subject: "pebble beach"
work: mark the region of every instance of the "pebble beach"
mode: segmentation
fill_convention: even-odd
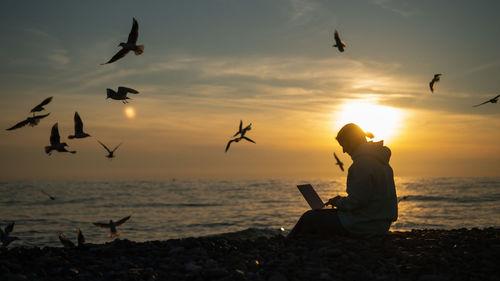
[[[416,280],[420,281],[443,280],[500,280],[500,269],[497,263],[500,258],[500,228],[437,230],[429,229],[406,231],[393,231],[379,237],[361,239],[338,236],[327,239],[314,238],[288,239],[280,232],[264,235],[257,229],[249,229],[238,232],[194,238],[173,239],[162,241],[136,242],[118,239],[102,244],[88,244],[74,248],[52,247],[13,247],[0,249],[0,280],[264,280],[271,281],[304,280]]]

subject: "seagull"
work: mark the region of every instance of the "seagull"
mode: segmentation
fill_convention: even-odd
[[[115,54],[108,62],[101,64],[102,65],[109,64],[114,62],[122,58],[130,51],[134,51],[135,55],[139,55],[143,53],[144,49],[144,45],[136,45],[136,44],[138,37],[138,24],[135,18],[133,18],[133,23],[132,28],[129,34],[128,39],[126,43],[121,42],[118,46],[122,46],[122,49]]]
[[[51,150],[55,150],[59,152],[68,152],[74,154],[77,152],[75,151],[69,151],[64,147],[68,146],[66,142],[61,143],[60,141],[60,137],[58,129],[58,123],[55,123],[52,128],[51,131],[50,142],[50,146],[45,146],[45,152],[49,155],[51,155]]]
[[[107,150],[108,154],[108,155],[105,156],[110,159],[111,159],[115,157],[114,154],[115,150],[123,143],[121,143],[118,145],[112,150],[111,151],[108,147],[98,140],[97,141]]]
[[[344,163],[340,161],[340,160],[337,156],[335,152],[333,153],[334,155],[335,160],[336,158],[336,165],[338,165],[342,172],[343,170],[344,172]]]
[[[238,142],[243,139],[244,139],[250,142],[254,143],[256,142],[247,137],[243,136],[242,137],[236,138],[228,141],[226,148],[225,147],[225,152],[227,152],[232,142]]]
[[[74,126],[75,134],[73,135],[69,135],[68,137],[69,139],[78,138],[84,138],[90,136],[89,134],[83,132],[83,123],[78,113],[79,112],[75,112],[74,117]]]
[[[115,222],[112,220],[109,221],[109,223],[101,223],[97,222],[93,223],[93,224],[102,228],[110,228],[110,230],[109,237],[114,238],[114,237],[118,237],[121,234],[119,233],[121,232],[117,231],[116,227],[119,226],[128,220],[131,216],[130,215],[128,216],[123,218],[116,222]]]
[[[242,128],[242,120],[240,120],[239,130],[232,136],[235,137],[239,134],[242,136],[244,136],[247,131],[251,130],[251,125],[252,125],[251,123],[247,126],[244,128]]]
[[[78,247],[82,247],[83,246],[85,242],[85,238],[81,230],[79,228],[77,232],[78,233],[77,238],[78,243]]]
[[[62,244],[64,247],[65,248],[75,248],[75,244],[67,238],[66,237],[63,233],[60,233],[59,235],[59,239]]]
[[[123,104],[128,103],[127,99],[131,99],[128,97],[127,98],[127,93],[137,94],[140,93],[136,90],[130,88],[124,87],[118,87],[118,91],[116,92],[113,90],[109,88],[107,88],[107,97],[106,99],[110,98],[116,100],[122,100]]]
[[[434,91],[434,85],[435,83],[440,81],[440,76],[443,74],[435,74],[433,78],[429,84],[431,92],[433,93]]]
[[[33,117],[26,117],[28,118],[7,129],[5,130],[12,130],[20,128],[25,126],[28,125],[32,127],[33,127],[39,124],[40,120],[41,119],[46,117],[51,113],[46,113],[48,114],[40,115],[36,115],[38,116],[33,115]]]
[[[475,105],[472,107],[477,107],[484,104],[489,103],[497,103],[500,96],[500,95],[497,95],[497,96],[491,99],[480,104]]]
[[[10,236],[10,234],[13,230],[15,222],[11,222],[2,230],[0,227],[0,241],[2,242],[2,246],[5,247],[6,247],[12,242],[19,239],[18,237]]]
[[[334,33],[335,45],[331,46],[333,47],[337,47],[340,52],[344,52],[344,49],[346,46],[345,42],[341,40],[337,30],[335,30]]]
[[[52,196],[44,191],[45,190],[41,190],[42,193],[48,196],[51,200],[55,200],[56,198],[53,196]]]
[[[43,106],[46,105],[51,102],[51,101],[53,97],[49,97],[45,99],[39,104],[32,109],[31,110],[30,112],[34,114],[36,113],[34,112],[38,112],[41,111],[45,109]]]

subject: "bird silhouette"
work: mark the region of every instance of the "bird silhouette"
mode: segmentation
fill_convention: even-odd
[[[491,99],[480,104],[475,105],[472,107],[477,107],[487,103],[497,103],[500,96],[500,95],[497,95],[497,96]]]
[[[231,143],[236,142],[236,143],[243,139],[244,139],[250,142],[254,143],[256,142],[245,136],[245,135],[247,131],[251,130],[251,123],[247,126],[244,129],[243,126],[242,120],[240,120],[239,128],[238,131],[232,136],[234,137],[238,135],[240,135],[239,137],[229,140],[226,146],[225,151],[226,153],[230,147]]]
[[[106,99],[110,98],[116,100],[122,100],[123,104],[128,103],[127,99],[131,99],[127,96],[127,93],[137,94],[139,93],[137,90],[125,87],[120,87],[122,86],[118,87],[118,91],[116,93],[113,89],[107,88],[107,97]]]
[[[432,80],[430,81],[429,86],[432,93],[434,92],[434,84],[440,81],[441,75],[443,74],[435,74]]]
[[[340,52],[344,52],[344,49],[346,46],[345,42],[341,40],[337,30],[334,30],[334,36],[335,44],[331,47],[336,47]]]
[[[130,215],[128,216],[123,218],[116,222],[115,222],[112,220],[109,221],[109,223],[105,223],[95,222],[93,224],[102,228],[109,228],[110,230],[109,237],[114,238],[114,237],[118,237],[120,234],[119,230],[118,232],[116,228],[118,226],[119,226],[128,220],[131,216]]]
[[[42,193],[48,196],[51,200],[55,200],[56,198],[53,196],[52,196],[44,191],[45,190],[41,190]]]
[[[118,145],[112,150],[111,150],[104,144],[98,140],[97,140],[106,150],[108,153],[109,154],[105,156],[110,159],[115,158],[114,153],[122,143],[121,143]]]
[[[50,146],[45,146],[45,152],[49,155],[51,155],[51,150],[55,150],[59,152],[68,152],[73,154],[77,152],[75,151],[69,151],[64,147],[68,146],[66,142],[61,143],[60,141],[60,137],[58,129],[58,123],[55,123],[52,128],[51,131],[50,142]]]
[[[239,134],[242,136],[244,136],[247,131],[251,130],[251,125],[252,125],[251,123],[247,126],[244,128],[242,128],[243,122],[242,124],[242,120],[240,120],[239,130],[232,136],[235,137]]]
[[[341,161],[340,160],[337,156],[335,152],[333,154],[336,161],[336,165],[338,165],[342,172],[343,170],[344,172],[344,163]]]
[[[43,106],[46,105],[51,102],[51,101],[53,97],[49,97],[45,99],[39,104],[32,109],[31,110],[30,112],[33,113],[34,116],[35,112],[37,112],[41,111],[45,109]]]
[[[25,126],[28,125],[32,127],[33,127],[39,124],[40,120],[48,116],[51,113],[49,113],[42,115],[38,115],[31,117],[26,117],[28,118],[7,129],[5,130],[12,130],[20,128]]]
[[[0,241],[2,242],[2,246],[5,247],[6,247],[12,242],[19,239],[18,237],[10,236],[10,234],[13,230],[14,228],[15,222],[11,222],[2,230],[0,227]]]
[[[75,248],[75,244],[67,238],[66,237],[63,233],[60,233],[59,235],[59,239],[61,243],[64,247],[65,248]]]
[[[139,55],[143,53],[144,49],[144,45],[136,45],[136,44],[138,37],[138,24],[135,18],[133,18],[133,23],[132,28],[129,34],[128,39],[126,43],[123,42],[118,45],[122,47],[122,49],[117,52],[108,62],[102,64],[100,65],[108,64],[112,63],[124,57],[130,51],[134,51],[135,55]]]
[[[79,112],[75,112],[74,117],[74,131],[75,131],[74,135],[69,135],[68,137],[69,139],[78,138],[84,138],[90,136],[89,134],[83,132],[83,123],[78,113]]]

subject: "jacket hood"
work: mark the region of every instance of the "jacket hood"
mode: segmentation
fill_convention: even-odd
[[[383,140],[378,142],[373,142],[371,141],[360,145],[354,152],[352,156],[353,161],[354,160],[359,157],[365,155],[371,156],[373,157],[383,164],[387,165],[389,162],[391,155],[391,150],[387,147],[383,145]]]

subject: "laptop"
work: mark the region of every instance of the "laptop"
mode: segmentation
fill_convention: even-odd
[[[313,185],[307,184],[303,184],[305,185],[297,185],[298,188],[302,195],[303,195],[305,199],[313,210],[320,209],[324,208],[324,204],[323,202],[312,186]]]

